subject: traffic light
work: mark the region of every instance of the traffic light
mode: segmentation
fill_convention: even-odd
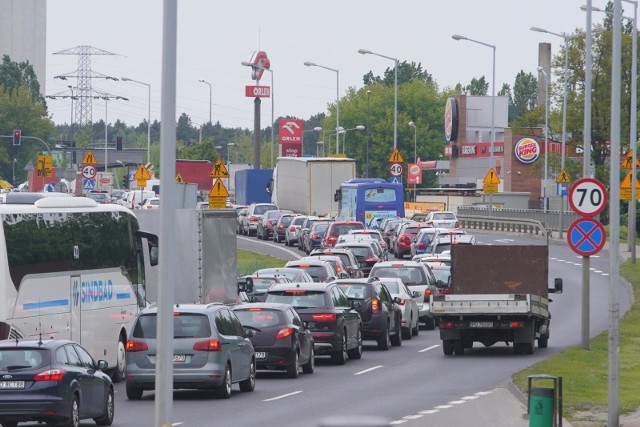
[[[20,146],[21,142],[21,130],[14,130],[13,133],[13,145],[16,146]]]
[[[121,136],[117,136],[116,139],[116,150],[118,151],[122,151],[123,141]]]
[[[128,174],[124,174],[122,178],[123,184],[123,188],[128,190],[129,188],[129,176]]]

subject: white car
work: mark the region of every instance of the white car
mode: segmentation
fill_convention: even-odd
[[[285,231],[285,238],[284,238],[286,246],[300,245],[300,241],[301,229],[303,224],[307,218],[307,216],[297,215],[291,222]]]
[[[155,209],[159,209],[160,205],[160,198],[158,197],[148,197],[142,204],[140,208],[140,209],[144,210]]]
[[[419,298],[421,295],[419,291],[410,291],[400,278],[382,277],[378,279],[383,282],[393,297],[400,297],[400,302],[395,304],[401,309],[402,315],[402,329],[403,339],[409,339],[419,334],[419,316],[418,305],[414,298]]]
[[[436,211],[432,212],[429,212],[427,216],[424,220],[424,223],[433,227],[440,228],[456,229],[459,228],[459,222],[455,213],[447,211]]]

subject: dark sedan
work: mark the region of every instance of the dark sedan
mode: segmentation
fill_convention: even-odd
[[[362,333],[360,316],[356,310],[352,308],[347,297],[335,283],[311,283],[276,284],[271,287],[268,292],[266,302],[278,302],[292,305],[303,321],[307,322],[308,327],[314,339],[314,351],[316,355],[330,355],[333,363],[339,365],[345,364],[347,359],[360,359],[362,355]]]
[[[280,217],[285,214],[291,214],[292,212],[288,210],[271,210],[265,212],[263,216],[259,221],[257,225],[257,237],[264,240],[271,239],[272,235],[274,231],[274,227]]]
[[[400,346],[402,342],[402,312],[397,305],[401,300],[393,297],[385,285],[375,277],[367,279],[350,279],[338,280],[337,283],[350,300],[357,302],[355,306],[362,319],[363,339],[377,340],[378,349],[387,350],[392,346]]]
[[[77,343],[66,340],[47,340],[43,341],[31,340],[18,341],[14,340],[0,341],[0,422],[3,427],[14,427],[20,422],[45,422],[49,425],[65,425],[77,427],[81,419],[93,418],[98,426],[107,426],[112,424],[114,416],[114,390],[110,377],[101,371],[108,367],[106,361],[100,360],[96,363],[88,352]]]
[[[254,347],[256,357],[257,369],[270,370],[285,370],[289,378],[298,378],[300,367],[304,373],[313,373],[315,364],[314,359],[313,338],[309,330],[305,328],[303,323],[296,311],[289,304],[267,303],[257,303],[237,306],[233,309],[243,327],[253,330],[254,334],[250,339]]]

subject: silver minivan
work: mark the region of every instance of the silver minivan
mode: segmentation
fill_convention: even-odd
[[[249,392],[255,390],[256,364],[253,345],[249,339],[253,335],[253,331],[244,329],[234,312],[227,305],[215,304],[187,304],[174,306],[173,313],[174,334],[173,349],[173,388],[211,390],[220,398],[230,398],[233,383],[239,383],[240,391]],[[157,307],[152,306],[143,310],[136,320],[126,346],[126,394],[130,400],[140,400],[145,390],[154,390],[157,352]]]

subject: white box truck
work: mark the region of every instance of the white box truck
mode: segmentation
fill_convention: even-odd
[[[273,175],[270,187],[272,198],[272,203],[276,204],[280,209],[287,209],[297,213],[322,216],[338,213],[339,205],[334,199],[334,194],[343,182],[355,178],[356,168],[354,159],[346,158],[319,157],[315,158],[279,157]]]

